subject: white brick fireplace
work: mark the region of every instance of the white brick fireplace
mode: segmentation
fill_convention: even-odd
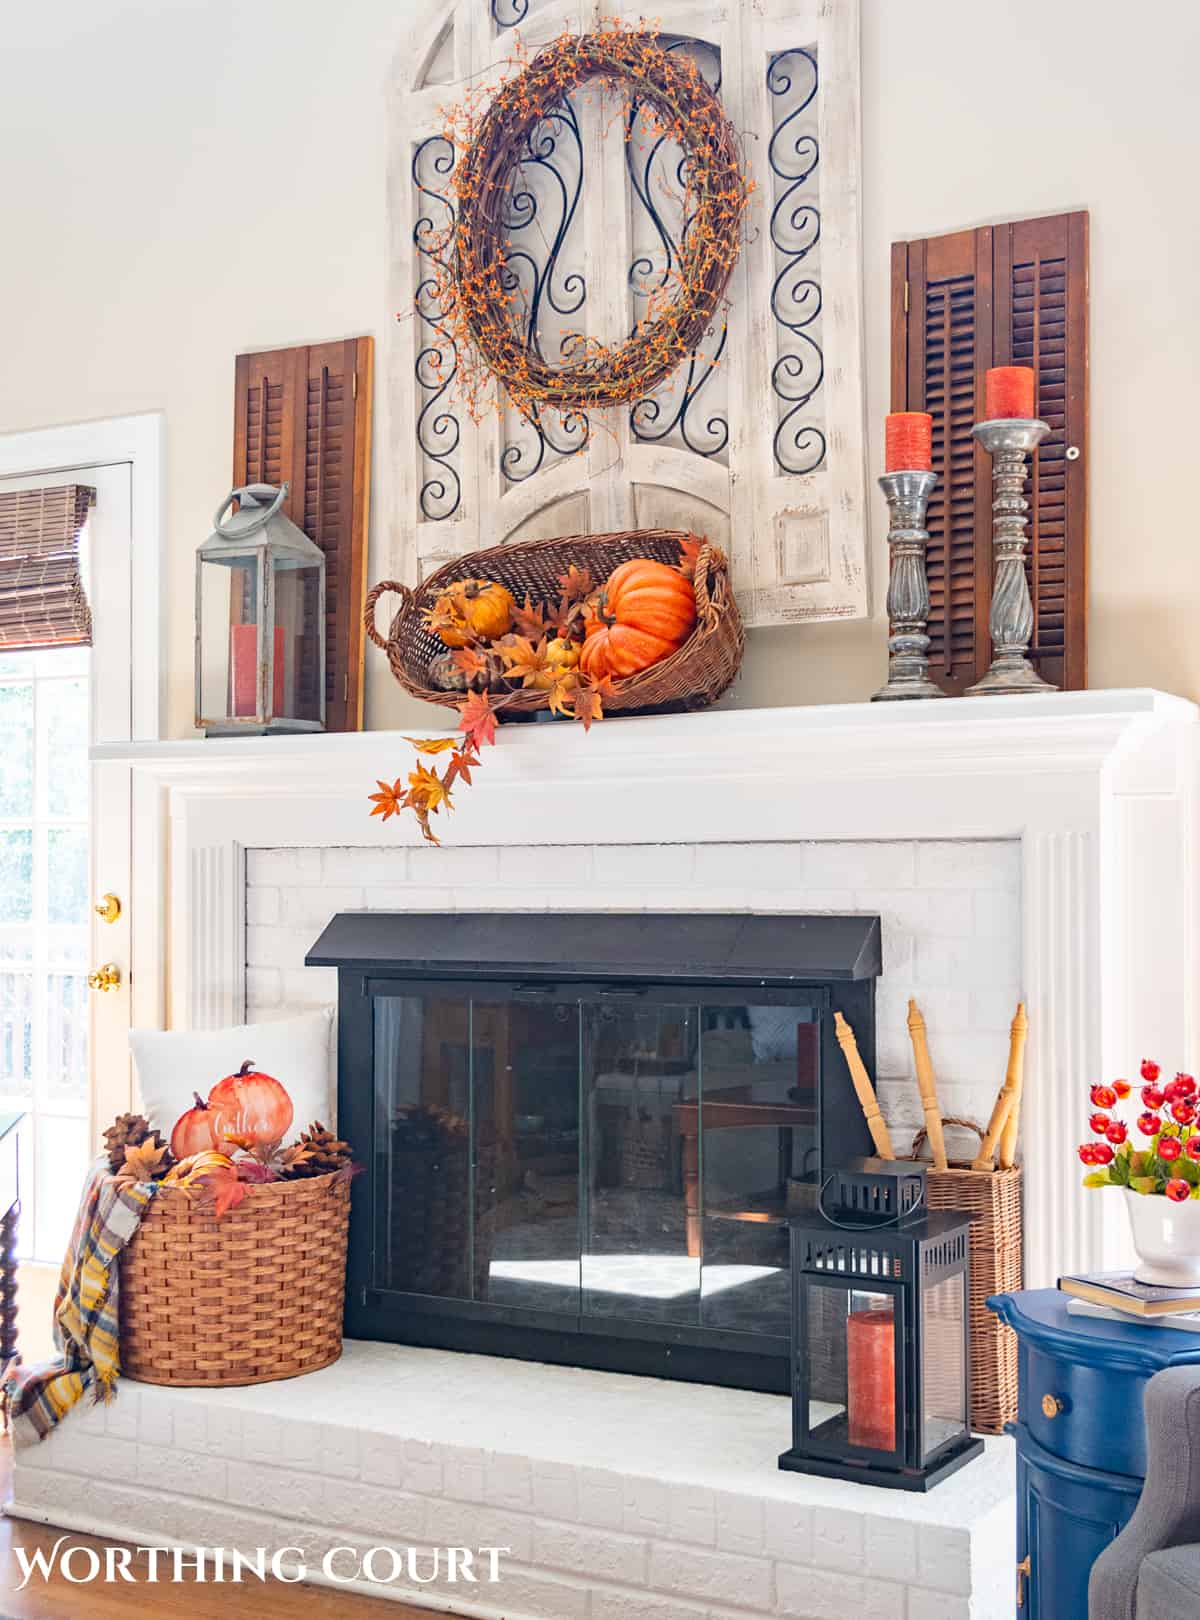
[[[421,847],[409,825],[368,820],[366,793],[410,768],[411,748],[398,734],[174,743],[98,751],[98,771],[132,774],[137,850],[131,994],[134,1023],[210,1026],[332,999],[336,985],[302,958],[332,913],[348,910],[872,911],[884,920],[878,1054],[881,1093],[900,1142],[918,1119],[903,1017],[909,993],[924,1006],[945,1111],[982,1119],[1003,1074],[1008,1020],[1020,995],[1031,1016],[1023,1138],[1028,1281],[1044,1285],[1065,1268],[1119,1262],[1125,1250],[1120,1208],[1082,1190],[1074,1158],[1089,1080],[1130,1071],[1144,1051],[1178,1067],[1196,1064],[1196,709],[1161,693],[1133,691],[873,707],[717,712],[687,717],[507,729],[442,827],[445,848]],[[789,1437],[785,1399],[386,1345],[353,1344],[341,1363],[302,1382],[214,1392],[127,1387],[111,1411],[76,1415],[16,1468],[15,1508],[32,1518],[145,1542],[297,1546],[313,1562],[331,1545],[511,1545],[508,1582],[491,1592],[401,1583],[372,1591],[491,1620],[828,1620],[852,1611],[881,1620],[997,1620],[1012,1612],[1012,1462],[1005,1439],[923,1499],[779,1472],[774,1461]]]

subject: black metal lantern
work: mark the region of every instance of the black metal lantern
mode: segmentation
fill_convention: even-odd
[[[926,1212],[922,1200],[922,1172],[915,1166],[868,1159],[853,1170],[836,1172],[824,1189],[823,1213],[804,1214],[791,1220],[793,1445],[778,1461],[782,1469],[923,1492],[982,1452],[983,1442],[969,1433],[969,1219],[951,1212]]]

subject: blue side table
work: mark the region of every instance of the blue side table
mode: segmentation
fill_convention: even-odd
[[[1068,1314],[1067,1296],[1054,1288],[994,1296],[987,1305],[1016,1331],[1019,1341],[1019,1397],[1017,1422],[1007,1427],[1016,1439],[1018,1516],[1016,1610],[1019,1620],[1086,1620],[1088,1578],[1093,1561],[1126,1523],[1138,1501],[1145,1476],[1144,1385],[1153,1374],[1170,1365],[1200,1362],[1200,1334]]]

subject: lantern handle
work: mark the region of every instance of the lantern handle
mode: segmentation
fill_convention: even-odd
[[[278,487],[260,483],[237,487],[229,493],[214,516],[214,528],[217,533],[224,534],[222,521],[234,502],[249,497],[257,504],[263,498],[269,499],[270,504],[248,524],[239,531],[238,538],[244,538],[265,525],[281,507],[289,492],[290,484],[286,481]]]

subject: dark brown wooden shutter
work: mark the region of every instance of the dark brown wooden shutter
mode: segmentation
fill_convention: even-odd
[[[895,245],[892,254],[892,409],[929,411],[934,417],[934,466],[939,481],[929,506],[930,654],[932,677],[947,691],[958,694],[984,673],[992,656],[987,624],[991,593],[991,460],[971,437],[971,426],[983,416],[985,371],[992,365],[1031,365],[1037,378],[1036,409],[1052,430],[1033,460],[1026,493],[1031,505],[1029,574],[1036,618],[1031,657],[1048,680],[1070,689],[1086,685],[1087,215],[1080,213],[991,226]]]
[[[318,345],[239,355],[236,364],[234,483],[290,483],[286,514],[323,549],[326,557],[326,724],[330,731],[358,730],[362,724],[364,635],[361,621],[366,588],[373,366],[373,339],[362,337]]]

